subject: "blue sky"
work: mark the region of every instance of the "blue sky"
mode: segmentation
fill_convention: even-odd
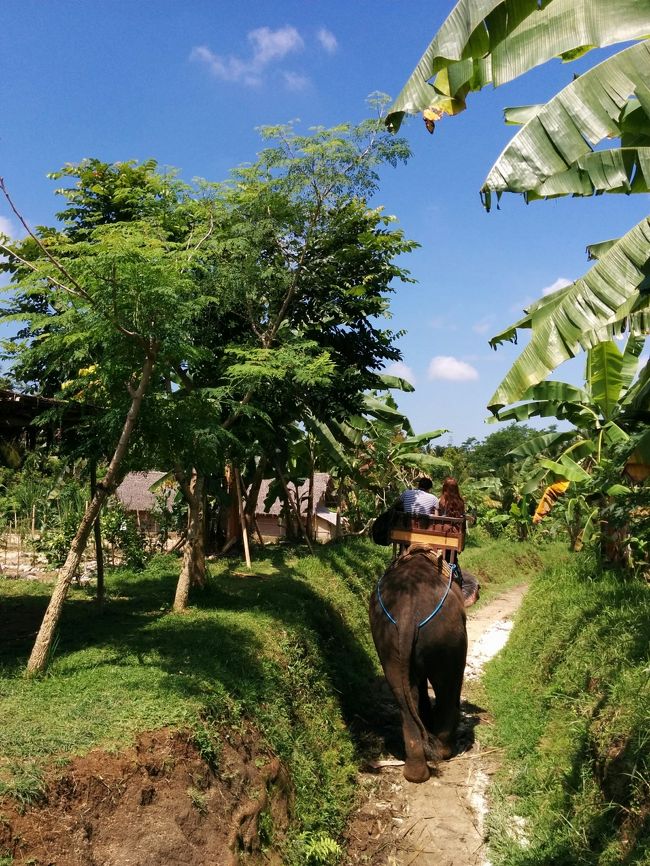
[[[387,0],[311,0],[246,3],[223,0],[92,0],[3,0],[2,98],[0,126],[0,173],[30,224],[51,223],[57,204],[47,172],[91,156],[111,161],[154,157],[161,164],[179,167],[184,178],[224,179],[233,166],[253,159],[261,143],[255,127],[299,119],[301,129],[365,117],[365,98],[374,90],[396,95],[454,3]],[[417,117],[402,127],[414,152],[408,165],[385,170],[377,200],[422,247],[402,261],[418,284],[398,287],[392,301],[392,328],[407,331],[399,344],[404,356],[402,372],[413,381],[416,391],[397,400],[418,432],[447,426],[446,442],[484,436],[496,428],[484,426],[487,401],[521,348],[507,345],[494,353],[487,339],[520,316],[522,307],[551,287],[580,277],[587,269],[585,245],[623,234],[647,213],[642,197],[611,196],[524,204],[517,196],[503,199],[500,210],[485,214],[477,193],[486,174],[513,132],[501,122],[503,107],[544,101],[595,59],[591,54],[581,66],[554,62],[505,87],[471,96],[466,113],[440,122],[430,137]],[[16,236],[19,229],[7,207],[0,203],[0,228]],[[579,382],[581,366],[573,361],[559,376]]]

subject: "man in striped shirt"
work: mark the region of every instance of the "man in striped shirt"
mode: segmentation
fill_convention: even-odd
[[[424,477],[417,480],[417,488],[405,490],[401,495],[399,500],[398,509],[402,510],[406,513],[417,514],[432,514],[436,512],[439,506],[439,501],[437,497],[430,492],[432,487],[432,481],[428,478]]]

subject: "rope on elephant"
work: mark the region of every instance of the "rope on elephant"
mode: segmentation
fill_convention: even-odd
[[[393,568],[398,564],[402,564],[408,559],[418,554],[422,554],[437,566],[439,575],[446,577],[448,581],[444,594],[435,608],[428,616],[418,623],[417,628],[421,628],[434,618],[443,606],[451,587],[452,580],[456,577],[458,570],[455,564],[450,564],[445,561],[442,553],[427,545],[411,545],[409,551],[394,561],[389,570]],[[384,613],[391,623],[397,626],[397,622],[386,607],[381,596],[381,577],[377,584],[377,598]]]

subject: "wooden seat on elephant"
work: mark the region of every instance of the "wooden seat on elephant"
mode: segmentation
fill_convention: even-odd
[[[414,544],[427,545],[438,551],[451,553],[451,561],[455,561],[456,555],[464,549],[465,543],[465,518],[457,518],[445,517],[427,514],[412,514],[399,511],[395,513],[390,533],[390,539],[394,544],[409,545]]]

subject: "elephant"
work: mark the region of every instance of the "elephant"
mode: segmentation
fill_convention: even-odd
[[[429,549],[412,549],[393,561],[381,579],[371,597],[369,611],[371,632],[384,673],[400,710],[406,758],[402,774],[409,782],[424,782],[431,776],[426,756],[433,750],[434,758],[447,759],[454,753],[454,739],[460,715],[460,701],[467,649],[466,615],[463,595],[457,583],[445,575],[442,559]],[[428,681],[433,688],[436,700],[433,709],[428,693]]]

